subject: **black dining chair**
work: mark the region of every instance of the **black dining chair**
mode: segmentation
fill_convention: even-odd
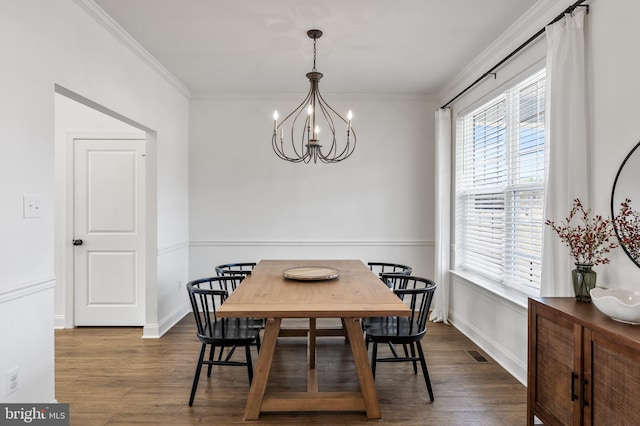
[[[215,266],[215,271],[218,277],[234,277],[233,281],[225,282],[220,282],[225,284],[224,289],[228,291],[229,295],[233,292],[242,281],[242,280],[251,274],[257,263],[253,262],[242,262],[240,263],[228,263]],[[263,319],[255,318],[251,320],[256,324],[259,324],[261,328],[264,328],[265,320]]]
[[[223,264],[215,266],[215,271],[218,276],[233,275],[250,275],[256,264],[255,262],[243,262],[239,263],[231,263]]]
[[[421,341],[425,335],[427,319],[436,286],[432,280],[413,276],[406,276],[403,281],[403,288],[395,288],[393,292],[411,308],[411,317],[381,317],[380,321],[365,328],[365,340],[368,348],[369,344],[373,343],[371,359],[372,372],[375,380],[377,362],[412,362],[414,366],[414,373],[417,374],[416,362],[419,361],[421,365],[430,400],[434,400],[433,392],[428,372],[425,356],[421,345]],[[405,348],[405,356],[401,357],[394,351],[391,357],[378,357],[378,347],[379,343],[394,345],[402,344]],[[411,354],[408,354],[406,346],[409,346]]]
[[[403,272],[397,272],[395,273],[379,273],[380,278],[391,290],[407,288],[408,282],[408,278],[410,275]],[[379,322],[383,321],[385,317],[366,317],[361,320],[361,324],[364,331],[368,327],[379,323]]]
[[[404,272],[398,272],[394,273],[379,273],[380,278],[391,290],[407,288],[409,275]],[[361,319],[361,324],[363,332],[368,328],[376,325],[388,320],[384,317],[366,317]],[[388,342],[388,346],[394,357],[398,358],[397,350],[392,342]],[[406,357],[408,357],[408,348],[406,344],[403,344],[403,349]],[[417,366],[414,361],[414,371],[417,371]],[[368,346],[368,342],[366,334],[365,333],[365,341]]]
[[[412,275],[412,267],[403,264],[383,262],[368,262],[367,264],[372,271],[382,278],[382,274],[399,273],[397,274]],[[390,287],[389,283],[384,282]]]
[[[260,328],[253,323],[252,319],[242,318],[218,318],[217,310],[224,302],[228,296],[228,292],[220,287],[221,283],[229,284],[235,277],[210,277],[192,281],[187,284],[187,288],[196,324],[198,339],[202,342],[188,405],[192,407],[203,364],[208,366],[207,377],[211,377],[212,365],[246,366],[248,371],[249,385],[252,381],[253,373],[250,346],[255,343],[259,349],[259,338]],[[246,361],[235,361],[230,359],[236,346],[244,346]],[[222,359],[222,352],[225,347],[232,348],[226,358]],[[220,356],[214,360],[214,354],[216,347],[220,348]],[[204,360],[207,346],[211,347],[208,360]]]

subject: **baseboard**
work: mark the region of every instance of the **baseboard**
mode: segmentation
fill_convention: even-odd
[[[54,315],[54,329],[62,329],[66,328],[65,317],[64,315]]]
[[[513,376],[521,383],[525,386],[527,385],[527,366],[515,358],[507,352],[488,336],[456,314],[449,312],[449,322],[452,325],[484,351]]]
[[[143,330],[143,334],[142,338],[159,338],[167,332],[176,324],[186,315],[190,312],[186,304],[181,306],[165,317],[157,324],[144,325]]]

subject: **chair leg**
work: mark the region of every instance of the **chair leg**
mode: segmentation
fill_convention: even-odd
[[[211,376],[212,368],[213,364],[212,363],[214,358],[214,354],[216,347],[215,345],[211,345],[209,359],[210,363],[208,364],[207,373],[207,377],[209,377]],[[224,348],[222,346],[220,349],[220,358]]]
[[[222,359],[222,357],[224,350],[225,347],[224,346],[220,346],[220,351],[218,355],[218,361],[221,361]]]
[[[412,365],[413,363],[414,374],[417,374],[417,365],[415,352],[414,343],[416,342],[412,342],[410,345],[411,353],[411,357],[413,360]],[[406,345],[404,345],[405,349],[405,355],[406,353]],[[408,355],[407,353],[407,357],[408,359]]]
[[[248,343],[245,347],[246,358],[248,373],[249,380],[249,384],[251,387],[253,376],[253,368],[250,349],[250,345]]]
[[[393,343],[389,342],[388,341],[388,345],[392,353],[395,358],[398,358],[398,356],[397,352]]]
[[[206,345],[204,342],[201,347],[193,382],[189,402],[189,406],[192,406],[193,404],[201,370],[206,349]],[[212,350],[213,353],[213,347]]]
[[[373,343],[372,356],[371,361],[372,375],[375,381],[376,368],[377,354],[377,347],[378,343],[374,341]]]
[[[256,348],[258,353],[260,352],[261,342],[260,333],[258,333],[256,337]]]
[[[425,358],[422,347],[420,343],[421,342],[416,342],[417,347],[422,368],[425,379],[426,384],[430,398],[430,399],[433,403],[434,399],[431,383],[428,372]]]

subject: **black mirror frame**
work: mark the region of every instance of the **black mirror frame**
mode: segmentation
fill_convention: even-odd
[[[637,150],[640,154],[640,142],[638,142],[631,150],[627,155],[621,164],[615,177],[613,184],[611,196],[611,218],[615,218],[618,213],[617,209],[619,210],[620,206],[615,206],[615,195],[616,185],[623,169],[626,164],[631,157]],[[620,243],[620,247],[622,248],[625,253],[634,264],[640,268],[640,259],[634,259],[627,249],[627,247],[622,244],[620,236],[617,225],[614,220],[614,229],[617,237]]]

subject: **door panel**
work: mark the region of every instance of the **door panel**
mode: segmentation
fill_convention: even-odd
[[[144,140],[74,139],[74,239],[84,242],[74,247],[74,313],[76,325],[144,325],[144,247]]]
[[[87,169],[89,186],[87,190],[88,203],[87,220],[87,232],[92,233],[102,232],[115,233],[136,233],[136,227],[136,151],[118,150],[120,151],[89,151],[86,160],[90,163]]]
[[[110,305],[136,305],[137,301],[135,276],[137,276],[136,267],[136,256],[135,252],[103,252],[89,251],[87,256],[88,288],[86,304],[89,306]]]

